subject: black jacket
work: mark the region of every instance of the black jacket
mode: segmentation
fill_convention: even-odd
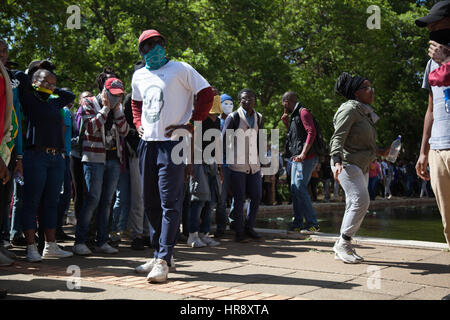
[[[286,140],[285,151],[285,158],[290,158],[297,155],[301,154],[303,147],[308,135],[303,125],[300,114],[300,110],[302,107],[300,103],[297,103],[291,115],[290,120],[288,132]]]

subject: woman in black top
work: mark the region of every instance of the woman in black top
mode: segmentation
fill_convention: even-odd
[[[46,69],[40,69],[33,73],[31,81],[25,73],[19,72],[15,75],[20,82],[19,93],[21,103],[26,120],[24,128],[25,140],[25,149],[23,161],[24,182],[23,199],[24,197],[22,224],[27,244],[27,260],[31,262],[40,262],[42,258],[38,251],[35,242],[36,214],[41,203],[43,216],[40,221],[44,225],[46,241],[43,256],[60,257],[67,257],[73,254],[62,250],[56,245],[55,236],[57,217],[57,200],[63,180],[65,162],[63,157],[64,147],[62,120],[60,109],[73,101],[75,97],[73,93],[56,87],[56,75]]]

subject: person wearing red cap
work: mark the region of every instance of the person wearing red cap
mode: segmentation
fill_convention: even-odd
[[[147,278],[148,282],[163,282],[167,280],[169,267],[174,268],[172,253],[179,230],[182,208],[185,164],[174,164],[171,158],[172,149],[179,142],[171,140],[170,136],[175,128],[187,128],[189,121],[202,121],[206,119],[213,104],[214,94],[209,84],[193,67],[186,63],[170,60],[165,56],[166,39],[156,30],[145,30],[139,38],[139,51],[145,62],[145,67],[134,72],[132,80],[132,105],[134,122],[141,138],[138,150],[144,201],[144,210],[150,222],[151,245],[154,249],[154,257],[145,264],[136,268],[136,272],[149,272]],[[196,101],[192,100],[196,95]]]
[[[72,252],[78,255],[88,255],[93,253],[86,244],[89,227],[94,212],[97,207],[97,215],[96,219],[97,229],[95,251],[110,254],[119,252],[108,244],[108,226],[111,203],[118,184],[120,173],[120,166],[123,161],[121,143],[120,139],[127,135],[129,128],[122,110],[121,103],[124,93],[124,85],[111,70],[105,70],[97,78],[97,82],[100,92],[96,97],[86,97],[81,101],[82,113],[82,119],[79,138],[82,142],[82,159],[84,175],[87,192],[77,219],[77,224],[75,234],[75,244]]]

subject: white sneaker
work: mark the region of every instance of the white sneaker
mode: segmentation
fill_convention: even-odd
[[[81,244],[76,244],[73,248],[73,253],[75,253],[77,255],[84,256],[91,255],[92,253],[92,252],[85,244],[79,243]]]
[[[37,247],[35,243],[31,245],[27,245],[27,257],[26,257],[29,262],[38,262],[42,261],[42,258],[37,249]]]
[[[335,258],[336,260],[336,256],[345,263],[349,263],[354,264],[359,262],[353,254],[353,249],[351,245],[350,241],[342,241],[339,239],[335,244],[333,248],[334,252],[336,253]]]
[[[95,246],[95,251],[101,253],[111,254],[115,254],[119,252],[119,250],[110,246],[107,242],[100,247]]]
[[[135,272],[140,274],[149,273],[153,268],[156,261],[156,258],[154,258],[144,263],[146,264],[139,265],[139,266],[135,268]],[[175,272],[176,270],[176,268],[173,256],[171,258],[171,264],[169,267],[169,272]]]
[[[197,234],[199,235],[200,240],[208,246],[216,246],[220,245],[220,243],[216,241],[210,237],[209,238],[209,233],[206,234],[202,233]]]
[[[355,250],[356,249],[352,248],[352,252],[354,257],[355,257],[357,261],[361,262],[364,261],[364,258],[358,255]],[[335,253],[334,258],[336,260],[343,260],[341,259],[340,259],[337,253]]]
[[[159,283],[164,282],[167,280],[169,269],[166,261],[162,259],[156,259],[153,267],[149,274],[147,276],[147,281],[150,282],[155,282]]]
[[[55,243],[57,242],[45,242],[45,246],[44,248],[42,257],[46,258],[49,257],[61,258],[72,257],[74,253],[67,251],[63,250]]]
[[[11,249],[13,247],[10,241],[6,240],[3,240],[3,247],[6,249]]]
[[[14,262],[15,261],[11,259],[7,256],[0,252],[0,266],[9,266],[13,264]]]
[[[189,236],[187,241],[187,245],[192,247],[194,248],[198,248],[207,246],[199,237],[198,232],[194,232],[196,233],[189,233]]]

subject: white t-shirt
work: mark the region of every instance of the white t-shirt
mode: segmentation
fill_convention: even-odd
[[[171,139],[164,136],[166,127],[173,125],[181,125],[186,123],[191,119],[193,104],[193,96],[203,89],[211,86],[193,67],[188,64],[183,62],[170,61],[158,70],[149,70],[144,67],[134,72],[132,79],[132,100],[143,102],[141,120],[144,131],[143,140],[148,141],[166,141]]]

